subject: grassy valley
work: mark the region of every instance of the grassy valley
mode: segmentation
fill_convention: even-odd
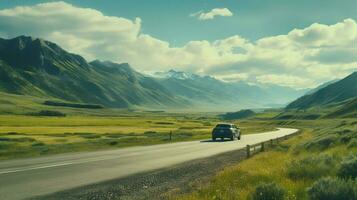
[[[54,104],[48,105],[48,102],[44,99],[21,95],[3,94],[0,106],[0,159],[8,159],[46,155],[69,152],[90,151],[127,147],[129,146],[148,145],[182,141],[199,140],[210,138],[211,130],[221,119],[216,115],[219,113],[181,112],[167,112],[151,110],[135,110],[108,108],[101,108],[91,105],[68,103]],[[256,133],[275,129],[275,125],[271,125],[266,121],[262,120],[260,121],[242,121],[241,126],[244,134]],[[64,115],[48,116],[48,112],[53,113],[59,113]],[[172,133],[172,140],[170,140],[170,133]],[[91,108],[82,108],[90,105]]]

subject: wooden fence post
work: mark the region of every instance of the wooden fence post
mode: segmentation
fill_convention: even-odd
[[[270,139],[270,145],[273,146],[273,139]]]
[[[261,152],[264,152],[264,142],[262,142],[261,145]]]
[[[248,145],[246,146],[246,150],[247,158],[251,157],[250,156],[250,145]]]
[[[169,135],[169,139],[171,142],[172,138],[172,131],[170,131]]]

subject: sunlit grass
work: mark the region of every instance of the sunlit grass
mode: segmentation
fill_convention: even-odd
[[[274,181],[281,184],[293,195],[297,194],[310,183],[309,182],[303,181],[294,182],[285,177],[285,172],[286,164],[297,157],[289,153],[277,151],[271,151],[259,154],[234,166],[226,168],[223,171],[219,172],[207,186],[200,190],[191,194],[177,198],[178,199],[183,199],[187,200],[192,199],[248,199],[250,194],[252,193],[256,185],[263,182],[269,182]],[[284,142],[284,144],[294,145],[300,141],[305,141],[312,136],[307,132],[302,135]]]
[[[249,159],[243,161],[236,165],[230,167],[226,167],[223,171],[219,172],[208,182],[202,185],[195,186],[195,191],[189,194],[173,197],[172,199],[190,200],[197,199],[251,199],[251,195],[255,189],[256,186],[263,182],[275,182],[282,186],[287,192],[286,199],[308,199],[306,189],[312,185],[318,178],[302,177],[298,179],[293,179],[289,177],[288,170],[292,167],[293,161],[297,161],[314,156],[330,155],[336,160],[332,160],[338,164],[343,157],[353,152],[357,153],[357,148],[349,148],[345,145],[340,143],[339,139],[335,143],[325,150],[307,150],[304,148],[306,144],[316,140],[320,137],[325,135],[334,134],[343,131],[350,130],[353,136],[357,137],[357,127],[355,127],[356,119],[345,119],[343,120],[324,120],[304,121],[284,122],[284,124],[293,124],[297,127],[303,128],[304,132],[300,135],[283,142],[281,145],[288,147],[288,151],[282,151],[278,146],[266,152],[258,154]],[[273,123],[282,124],[281,121],[276,121]],[[330,173],[334,174],[336,170],[332,169]],[[311,166],[317,168],[311,170],[319,170],[317,166]],[[325,167],[333,168],[332,164]]]
[[[93,151],[103,149],[118,148],[131,146],[161,144],[162,143],[186,141],[207,139],[211,137],[211,130],[220,120],[216,118],[216,114],[198,113],[142,113],[132,112],[130,113],[125,113],[125,116],[101,116],[79,115],[71,115],[64,117],[44,117],[20,115],[0,115],[0,159],[6,159],[22,157],[27,157],[59,153],[83,151]],[[275,127],[267,122],[259,121],[234,122],[241,126],[243,134],[248,134],[274,130]],[[172,132],[172,140],[169,140],[169,133]]]

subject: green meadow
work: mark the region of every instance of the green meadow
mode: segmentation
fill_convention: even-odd
[[[243,134],[250,134],[273,130],[277,127],[288,127],[299,128],[302,133],[276,145],[236,165],[230,166],[214,175],[211,181],[192,185],[192,192],[171,198],[184,200],[199,199],[270,199],[276,195],[280,195],[279,199],[324,199],[323,195],[331,196],[335,199],[341,199],[346,187],[349,197],[355,198],[357,182],[349,179],[357,176],[357,118],[332,118],[324,117],[330,111],[325,109],[294,112],[286,112],[272,109],[260,112],[249,118],[229,121],[240,126]],[[144,145],[150,145],[186,141],[209,139],[213,127],[222,120],[218,116],[223,113],[195,112],[187,112],[134,109],[114,109],[104,108],[94,105],[79,105],[75,104],[45,105],[43,99],[30,97],[4,94],[1,99],[0,110],[0,160],[41,156],[62,153],[93,151]],[[260,198],[260,193],[269,196]],[[327,188],[322,191],[318,188]]]
[[[206,139],[210,138],[211,129],[220,121],[212,114],[200,114],[198,113],[189,115],[177,113],[147,113],[139,117],[134,113],[123,116],[85,116],[47,117],[16,115],[0,115],[0,159],[6,159],[44,155],[59,153],[83,151],[93,151],[101,149],[117,148],[130,146],[160,144],[163,143],[185,141]],[[265,122],[259,121],[242,121],[241,126],[244,134],[256,133],[274,129],[274,127]],[[173,134],[170,141],[170,133]]]
[[[272,120],[271,123],[280,126],[290,126],[302,129],[302,134],[280,143],[267,150],[266,152],[260,153],[236,165],[230,166],[219,172],[207,183],[193,186],[193,193],[172,197],[172,199],[188,200],[199,199],[285,199],[318,199],[352,199],[356,198],[357,193],[357,181],[352,181],[357,175],[357,119],[322,119],[318,120]],[[273,191],[279,191],[283,196],[278,197]],[[263,185],[266,189],[265,191],[261,189]]]
[[[72,152],[91,151],[119,148],[133,146],[158,144],[174,142],[209,139],[213,127],[221,120],[216,116],[220,113],[193,112],[189,113],[185,112],[152,110],[136,109],[138,110],[103,108],[94,109],[63,106],[53,106],[44,104],[48,99],[30,97],[30,96],[1,93],[0,103],[0,160],[8,159],[21,158]],[[241,126],[243,134],[257,133],[269,130],[274,130],[275,126],[269,122],[264,120],[250,120],[242,121],[238,123]],[[172,136],[170,141],[170,132]]]

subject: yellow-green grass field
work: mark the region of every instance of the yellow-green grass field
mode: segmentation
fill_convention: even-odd
[[[269,149],[265,152],[256,155],[234,166],[230,166],[219,172],[208,183],[193,186],[193,193],[172,197],[172,199],[188,200],[199,199],[252,199],[252,195],[258,184],[275,182],[286,190],[286,194],[284,199],[308,199],[307,189],[317,180],[323,177],[335,177],[338,169],[342,160],[352,153],[357,153],[357,119],[335,119],[333,120],[311,120],[289,121],[278,121],[272,122],[278,124],[286,124],[303,129],[302,134],[281,143]]]
[[[54,117],[19,115],[0,115],[0,159],[7,159],[45,155],[68,152],[87,151],[91,151],[140,145],[150,145],[163,143],[185,141],[205,139],[210,138],[211,129],[220,121],[214,113],[181,113],[149,112],[127,112],[120,115],[112,116],[69,115],[65,117]],[[241,126],[243,134],[256,133],[275,129],[274,125],[268,122],[259,120],[247,120],[249,121],[234,122]],[[172,140],[169,140],[169,133],[172,132]]]

